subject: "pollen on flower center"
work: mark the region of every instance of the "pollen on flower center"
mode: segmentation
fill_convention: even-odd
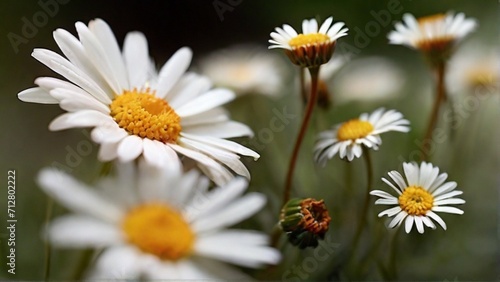
[[[154,203],[139,206],[130,211],[126,216],[122,226],[124,232],[129,242],[137,246],[142,251],[156,255],[162,259],[175,261],[189,255],[193,247],[195,236],[193,232],[188,224],[177,211],[166,205]]]
[[[341,125],[337,132],[337,139],[341,141],[352,140],[363,138],[370,134],[374,129],[373,125],[369,122],[357,119],[353,119],[346,122]]]
[[[437,14],[431,15],[429,16],[421,17],[417,19],[419,26],[421,27],[428,24],[432,24],[437,22],[442,21],[446,18],[446,15],[442,13]]]
[[[419,186],[411,186],[407,187],[399,197],[399,204],[402,210],[403,210],[410,215],[417,215],[415,216],[425,215],[428,211],[432,209],[434,201],[434,197],[427,191],[423,188]]]
[[[309,34],[303,35],[305,34],[300,34],[293,38],[289,40],[289,44],[292,48],[302,46],[316,44],[320,44],[329,42],[330,37],[324,34],[320,33],[311,33],[313,34]]]
[[[146,138],[159,141],[165,143],[175,143],[181,131],[180,118],[165,100],[157,97],[147,89],[144,91],[139,91],[135,89],[131,91],[126,91],[121,95],[117,96],[110,105],[111,115],[117,124],[124,129],[130,134],[136,135],[142,138]]]

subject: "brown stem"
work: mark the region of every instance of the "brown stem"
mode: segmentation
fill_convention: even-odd
[[[443,61],[436,64],[437,81],[437,85],[435,101],[432,109],[431,116],[423,141],[424,145],[422,149],[422,160],[426,162],[429,158],[431,147],[432,134],[436,126],[438,118],[439,111],[442,103],[446,101],[445,86],[444,82],[445,70],[445,62]]]
[[[311,76],[311,92],[308,101],[301,127],[298,135],[296,141],[292,154],[288,168],[285,184],[283,198],[283,206],[289,201],[290,197],[292,182],[295,168],[298,156],[302,142],[306,134],[308,126],[317,98],[317,91],[318,79],[319,67],[313,67],[309,69]]]
[[[303,105],[306,105],[308,100],[306,87],[305,82],[305,69],[302,67],[299,68],[300,72],[299,74],[300,82],[300,92],[302,100]]]

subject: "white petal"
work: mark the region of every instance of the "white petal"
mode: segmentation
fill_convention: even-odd
[[[222,207],[226,207],[230,203],[240,196],[247,188],[248,182],[242,178],[236,178],[225,185],[210,191],[204,198],[204,201],[200,202],[192,202],[185,208],[190,214],[186,214],[188,222],[193,222],[205,216],[209,215],[214,211]],[[192,206],[194,204],[197,206]]]
[[[399,226],[403,220],[404,220],[407,215],[407,213],[403,211],[402,211],[398,213],[390,223],[389,222],[388,228],[394,228],[395,226]]]
[[[97,111],[91,110],[82,110],[80,111],[63,114],[59,116],[50,123],[49,128],[52,131],[64,130],[65,129],[77,127],[87,127],[98,126],[103,125],[112,120],[110,116]]]
[[[146,160],[150,163],[157,167],[166,168],[173,170],[179,170],[181,165],[180,160],[176,152],[167,145],[158,141],[145,138],[143,141],[144,148],[143,153]]]
[[[143,33],[137,32],[131,32],[126,35],[124,40],[123,51],[123,58],[126,66],[130,88],[136,88],[141,89],[145,84],[148,78],[149,64],[148,45],[147,40]]]
[[[172,88],[178,81],[181,76],[185,73],[190,64],[192,56],[192,52],[188,47],[183,47],[176,52],[165,64],[161,69],[158,76],[157,94],[156,95],[161,98],[166,97],[168,93]]]
[[[91,110],[98,111],[108,116],[110,112],[110,108],[101,102],[89,95],[79,92],[75,92],[71,90],[57,88],[52,90],[49,94],[60,101],[60,107],[68,112],[72,112],[84,110]]]
[[[121,55],[120,49],[114,34],[108,24],[104,21],[100,19],[95,19],[89,23],[89,29],[95,36],[99,42],[103,49],[105,54],[105,58],[109,65],[111,71],[122,89],[129,89],[130,87],[128,81],[127,73],[123,59]]]
[[[452,182],[448,182],[444,184],[440,187],[435,190],[432,194],[434,196],[438,196],[451,191],[457,187],[457,183],[453,181]]]
[[[214,89],[196,98],[185,104],[176,110],[176,112],[181,118],[195,115],[204,112],[222,105],[234,99],[235,97],[235,93],[227,89]]]
[[[165,99],[168,100],[172,108],[176,109],[180,108],[187,103],[200,96],[205,94],[212,86],[212,82],[206,77],[202,76],[192,73],[186,73],[179,81],[171,90],[168,95]]]
[[[445,230],[447,228],[445,223],[441,218],[440,216],[435,213],[431,211],[428,211],[425,215],[433,219]]]
[[[140,251],[133,247],[129,246],[117,246],[105,250],[97,259],[95,267],[88,278],[95,281],[97,280],[122,279],[137,279],[143,271],[143,269],[147,267],[147,263]]]
[[[191,126],[187,128],[182,128],[185,133],[200,135],[222,138],[229,138],[247,136],[253,136],[253,131],[247,126],[241,123],[233,121],[227,121],[218,123],[195,126]]]
[[[381,216],[388,215],[386,216],[391,217],[395,215],[400,212],[401,212],[401,208],[398,206],[391,208],[383,211],[378,214],[378,217],[383,217]]]
[[[64,54],[71,62],[73,64],[91,78],[104,92],[108,93],[112,93],[112,90],[109,85],[106,81],[100,74],[89,59],[85,50],[85,49],[79,40],[66,30],[58,29],[52,34],[59,47]],[[111,98],[113,96],[108,96]]]
[[[465,213],[463,211],[459,209],[454,207],[440,206],[434,206],[432,209],[432,211],[437,212],[443,212],[455,214],[461,214]]]
[[[240,160],[239,156],[231,152],[206,144],[192,140],[183,137],[179,139],[179,144],[187,148],[191,148],[195,150],[199,151],[209,156],[228,167],[236,173],[250,179],[250,174],[247,168],[243,164]]]
[[[242,198],[234,201],[218,211],[215,211],[205,217],[200,218],[191,224],[192,229],[196,231],[196,233],[209,231],[218,229],[236,224],[253,215],[263,207],[266,201],[266,199],[264,195],[257,193],[250,193]]]
[[[111,100],[107,93],[102,89],[87,75],[83,71],[76,67],[68,61],[58,54],[48,50],[40,49],[34,49],[32,56],[36,59],[50,68],[57,73],[65,77],[65,78],[79,86],[100,101],[106,104],[110,104]]]
[[[436,201],[434,201],[434,205],[438,206],[454,204],[464,204],[465,202],[465,200],[456,198],[450,198],[452,199],[447,199]]]
[[[55,199],[61,204],[67,208],[79,213],[90,215],[113,223],[119,222],[124,216],[123,211],[114,205],[104,199],[94,192],[93,189],[77,181],[68,175],[55,169],[44,169],[38,174],[37,181],[41,188],[49,195]]]
[[[39,87],[33,87],[35,88],[30,88],[25,90],[18,93],[18,97],[21,101],[26,102],[45,104],[58,104],[59,102],[58,100],[49,95],[49,92]]]
[[[403,166],[407,181],[410,186],[419,184],[419,168],[415,164],[409,163],[403,163]]]
[[[130,135],[126,137],[120,142],[117,152],[118,154],[118,158],[123,162],[127,162],[136,159],[143,151],[143,139],[135,135]]]
[[[73,215],[67,215],[55,219],[49,224],[48,233],[49,239],[54,246],[70,248],[99,248],[117,244],[123,242],[122,233],[119,227],[104,221],[87,216]]]
[[[118,156],[118,146],[120,145],[120,141],[115,143],[102,143],[100,146],[99,152],[98,153],[98,157],[99,161],[110,161],[116,159]]]
[[[408,215],[405,221],[405,232],[408,233],[411,231],[413,224],[414,220],[414,216],[410,215]]]
[[[204,166],[200,168],[206,169],[205,173],[218,185],[222,185],[226,183],[232,177],[231,173],[220,164],[211,158],[199,152],[180,146],[176,144],[168,144],[172,149],[185,156],[194,160]]]
[[[423,222],[421,218],[423,217],[420,216],[415,216],[414,219],[417,230],[420,234],[423,234],[424,233],[424,229]]]
[[[281,254],[276,250],[266,246],[246,246],[242,245],[237,242],[220,242],[216,239],[214,240],[210,237],[202,237],[196,242],[195,249],[196,254],[213,258],[246,267],[257,268],[262,266],[265,264],[277,264],[281,259]]]
[[[246,156],[251,156],[256,160],[261,157],[259,154],[235,142],[227,140],[212,137],[208,136],[199,136],[185,133],[181,135],[190,139],[212,145],[221,149],[227,150],[238,154]]]

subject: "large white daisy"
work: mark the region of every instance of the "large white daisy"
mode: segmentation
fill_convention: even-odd
[[[245,125],[231,120],[221,106],[236,97],[232,91],[220,88],[214,89],[207,78],[186,71],[190,64],[192,53],[189,48],[180,48],[157,73],[149,56],[147,40],[142,33],[132,32],[126,35],[122,53],[110,28],[103,20],[97,19],[90,22],[88,26],[80,22],[76,23],[79,40],[65,30],[57,29],[54,33],[54,39],[66,58],[52,51],[44,49],[35,49],[32,56],[69,81],[48,77],[39,78],[34,81],[39,87],[27,89],[17,95],[21,101],[58,105],[68,112],[56,118],[49,126],[50,130],[60,130],[77,127],[93,127],[92,136],[94,141],[101,144],[98,156],[101,161],[119,160],[126,162],[143,155],[149,163],[159,166],[168,166],[179,161],[178,153],[195,160],[203,171],[219,185],[233,178],[231,171],[249,178],[249,172],[239,159],[239,154],[259,159],[258,153],[225,138],[252,135],[252,131]]]
[[[462,194],[462,191],[454,190],[457,186],[456,182],[445,182],[448,176],[446,173],[439,174],[439,168],[434,166],[430,163],[422,162],[420,167],[415,163],[403,163],[405,178],[397,171],[392,171],[388,173],[395,185],[389,180],[382,178],[383,181],[396,191],[397,196],[394,196],[384,191],[378,190],[371,191],[370,194],[380,197],[374,204],[389,205],[397,205],[378,214],[379,217],[386,215],[393,218],[388,227],[393,228],[405,221],[405,232],[410,233],[414,223],[419,233],[424,233],[424,225],[435,230],[436,226],[431,219],[438,223],[445,231],[447,227],[445,223],[441,217],[435,212],[443,212],[455,214],[463,214],[463,211],[455,207],[447,206],[457,204],[464,204],[465,200],[454,197]]]
[[[288,24],[284,24],[282,28],[278,27],[270,35],[272,39],[268,40],[270,44],[269,49],[278,48],[285,49],[285,51],[293,63],[305,67],[314,67],[326,63],[330,60],[336,44],[336,40],[341,37],[346,36],[348,30],[343,22],[337,22],[332,25],[333,21],[333,17],[328,17],[323,23],[319,29],[317,19],[303,20],[302,25],[302,33],[297,33],[297,31]]]
[[[275,249],[268,246],[268,236],[257,231],[226,228],[247,218],[259,211],[265,205],[266,197],[259,193],[250,193],[242,196],[247,187],[247,181],[242,178],[235,178],[225,186],[209,190],[209,181],[194,171],[181,175],[180,170],[160,169],[150,166],[141,159],[138,168],[130,163],[126,164],[118,164],[118,176],[101,179],[97,184],[97,188],[87,186],[64,173],[54,169],[43,169],[38,176],[38,183],[44,191],[74,213],[56,218],[49,225],[46,231],[51,244],[56,247],[73,248],[95,248],[104,249],[88,274],[90,279],[111,279],[115,278],[134,279],[138,278],[169,280],[192,279],[249,279],[242,272],[224,262],[251,268],[257,268],[267,264],[277,264],[281,258],[280,253]]]
[[[396,30],[388,34],[389,43],[394,44],[399,44],[404,45],[427,52],[444,51],[448,50],[451,46],[471,32],[477,27],[477,23],[475,19],[466,19],[464,13],[459,13],[455,15],[452,13],[433,15],[416,19],[413,15],[407,13],[403,15],[403,23],[399,22],[395,25]]]
[[[314,148],[314,157],[316,162],[324,166],[327,160],[339,153],[340,158],[346,158],[351,162],[355,157],[358,158],[362,155],[362,146],[376,150],[382,142],[380,134],[390,131],[407,132],[410,130],[408,120],[404,119],[402,114],[394,110],[385,111],[382,107],[370,114],[366,113],[361,114],[359,118],[350,120],[336,126],[331,130],[324,131],[319,134],[318,139]]]
[[[284,70],[283,61],[278,58],[276,54],[270,52],[266,49],[262,50],[259,46],[244,45],[242,46],[233,46],[229,48],[220,50],[210,54],[201,60],[199,65],[201,73],[211,79],[215,85],[229,88],[234,91],[237,95],[252,94],[261,94],[269,96],[276,96],[283,88]]]

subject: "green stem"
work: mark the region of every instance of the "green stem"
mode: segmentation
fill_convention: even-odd
[[[311,76],[311,91],[300,130],[296,140],[295,144],[289,164],[285,184],[283,198],[283,206],[288,202],[290,198],[292,182],[295,168],[298,156],[302,142],[306,134],[311,116],[317,99],[317,87],[318,81],[319,67],[313,67],[309,69]]]
[[[428,125],[425,134],[423,141],[424,145],[422,149],[422,160],[427,161],[429,157],[431,149],[432,138],[432,134],[436,126],[440,109],[442,104],[446,99],[444,79],[445,77],[445,63],[446,62],[442,61],[436,64],[437,83],[436,86],[436,95],[435,100]]]
[[[47,196],[47,203],[45,219],[45,229],[47,233],[46,232],[45,239],[45,243],[44,250],[45,254],[44,261],[44,281],[49,281],[51,262],[51,246],[50,241],[48,237],[48,232],[47,232],[52,215],[54,203],[54,200],[49,196]]]
[[[369,208],[369,201],[370,199],[369,194],[371,190],[371,186],[373,181],[373,173],[372,162],[370,154],[369,148],[363,146],[363,155],[365,159],[366,168],[367,172],[367,182],[364,201],[363,206],[355,235],[353,241],[352,253],[350,257],[352,258],[359,244],[360,238],[366,224],[367,216]]]

